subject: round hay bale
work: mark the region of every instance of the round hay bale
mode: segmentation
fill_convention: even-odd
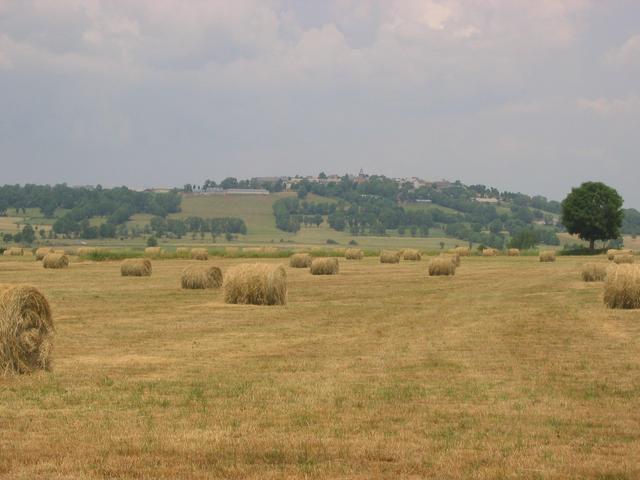
[[[290,267],[295,268],[306,268],[310,267],[313,259],[309,254],[305,253],[297,253],[292,255],[289,259],[289,263]]]
[[[640,308],[640,265],[621,264],[611,268],[607,273],[604,288],[604,302],[608,308],[625,309],[635,309]]]
[[[43,260],[46,255],[50,253],[53,253],[54,251],[52,248],[48,247],[41,247],[35,250],[35,260],[38,261]]]
[[[69,267],[69,259],[66,254],[54,253],[50,253],[45,256],[43,260],[43,264],[44,268],[53,269],[61,269]]]
[[[159,257],[162,255],[162,251],[161,247],[146,247],[144,251],[145,256],[150,257]]]
[[[345,258],[348,260],[360,260],[364,257],[364,253],[363,250],[355,248],[349,248],[345,250]]]
[[[152,272],[152,265],[150,259],[139,259],[133,258],[131,259],[126,259],[122,262],[121,267],[121,276],[150,276]]]
[[[286,305],[287,291],[287,284],[286,271],[282,265],[264,264],[241,264],[231,268],[226,272],[223,284],[223,294],[225,303],[234,304],[277,305]]]
[[[402,256],[404,260],[413,261],[420,261],[422,257],[421,252],[417,249],[404,249]]]
[[[45,297],[35,288],[27,285],[0,285],[0,373],[5,375],[13,373],[18,374],[30,373],[37,370],[51,370],[51,356],[54,328],[53,321],[49,304]]]
[[[482,255],[485,257],[490,257],[497,256],[498,254],[498,250],[493,248],[485,248],[484,250],[483,248]]]
[[[456,253],[461,257],[467,257],[471,255],[471,251],[469,247],[456,247],[454,253]]]
[[[556,258],[556,254],[555,251],[550,250],[548,251],[544,251],[540,252],[539,257],[539,261],[542,262],[555,262]]]
[[[634,256],[626,253],[616,253],[613,258],[613,262],[617,264],[624,264],[622,263],[629,264],[634,263]]]
[[[460,256],[456,253],[450,254],[452,253],[443,253],[438,256],[448,258],[454,263],[456,267],[459,267],[461,263]]]
[[[11,247],[5,250],[3,255],[8,256],[23,256],[24,254],[24,249],[19,247]]]
[[[191,258],[195,260],[208,260],[208,250],[205,248],[192,248],[190,254]]]
[[[520,256],[520,250],[516,248],[512,248],[508,249],[508,256],[512,257],[519,256]]]
[[[599,263],[587,263],[582,266],[581,275],[582,280],[586,282],[593,282],[602,281],[606,278],[607,274],[607,269],[608,265]]]
[[[187,266],[183,271],[181,277],[181,285],[183,289],[197,289],[218,288],[222,285],[223,279],[222,273],[219,267],[208,265],[197,264]]]
[[[339,262],[337,258],[333,257],[323,257],[319,258],[313,258],[310,268],[310,273],[313,275],[334,275],[339,273]]]
[[[383,263],[396,264],[400,262],[400,252],[396,251],[387,250],[383,250],[380,255],[380,263]]]
[[[456,265],[453,256],[442,256],[436,257],[430,260],[428,264],[428,272],[430,276],[445,276],[454,275],[456,270]]]

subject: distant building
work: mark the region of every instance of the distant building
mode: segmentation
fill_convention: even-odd
[[[499,203],[499,200],[496,198],[489,198],[479,197],[475,197],[475,199],[474,200],[479,203],[490,204],[495,204]]]
[[[245,195],[269,195],[269,191],[265,189],[228,189],[224,190],[224,195],[238,195],[236,194]]]
[[[165,187],[153,187],[155,188],[150,188],[145,190],[145,191],[155,193],[168,193],[174,190],[173,188]]]

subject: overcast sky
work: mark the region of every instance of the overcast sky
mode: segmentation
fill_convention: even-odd
[[[232,177],[358,172],[454,179],[559,199],[583,180],[601,180],[617,188],[630,206],[640,208],[640,1],[534,0],[188,0],[0,0],[0,183],[54,183],[144,186],[174,186]]]

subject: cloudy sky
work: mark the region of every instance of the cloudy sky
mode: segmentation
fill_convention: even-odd
[[[603,180],[619,189],[629,206],[640,207],[640,3],[636,0],[234,0],[0,0],[0,183],[55,183],[145,186],[196,183],[228,176],[285,175],[366,171],[394,176],[457,179],[561,199],[574,186],[587,179]]]

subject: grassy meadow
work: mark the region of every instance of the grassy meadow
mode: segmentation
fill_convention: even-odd
[[[640,317],[637,311],[605,310],[602,301],[602,283],[584,284],[578,275],[585,258],[561,257],[554,263],[540,264],[536,257],[466,257],[453,277],[426,277],[427,261],[380,265],[377,258],[341,262],[338,276],[311,276],[306,269],[287,268],[289,283],[288,305],[281,307],[224,305],[220,290],[190,291],[179,289],[180,271],[193,260],[154,260],[151,278],[120,278],[118,262],[79,262],[74,256],[67,270],[46,270],[31,258],[0,257],[0,283],[29,283],[39,288],[51,301],[56,329],[53,372],[0,379],[0,478],[112,479],[317,478],[635,479],[640,477]],[[207,261],[225,270],[243,260],[214,258]],[[267,262],[286,263],[286,259],[263,259]]]

